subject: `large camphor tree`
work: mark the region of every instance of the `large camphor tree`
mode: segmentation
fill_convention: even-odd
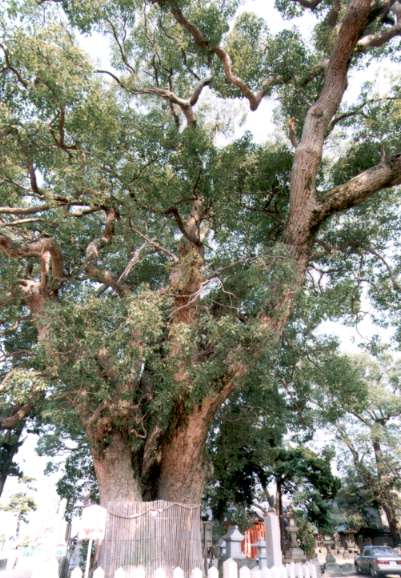
[[[91,448],[102,504],[156,500],[199,505],[207,472],[204,447],[210,424],[231,393],[249,383],[262,386],[281,336],[296,305],[313,313],[317,302],[325,304],[327,316],[357,310],[364,280],[378,278],[385,284],[385,292],[372,283],[371,296],[392,301],[398,289],[395,250],[399,224],[396,186],[401,183],[400,101],[397,81],[379,95],[372,84],[362,86],[357,97],[343,104],[350,70],[369,69],[372,60],[396,61],[401,26],[399,1],[283,0],[267,3],[266,20],[241,9],[241,1],[140,0],[3,0],[1,17],[0,74],[0,251],[3,345],[8,352],[16,338],[32,339],[32,372],[46,382],[44,416],[74,432],[84,431]],[[241,99],[253,112],[270,102],[276,109],[277,133],[274,142],[257,146],[248,133],[238,139],[218,139],[220,128],[235,129],[239,121],[229,110],[234,99]],[[111,46],[110,60],[96,68],[84,54],[84,33],[93,34],[102,55]],[[287,19],[281,32],[269,31],[269,10],[276,9]],[[314,33],[306,39],[292,27],[291,19],[303,15]],[[11,396],[12,376],[6,383]],[[388,260],[389,245],[395,254]]]

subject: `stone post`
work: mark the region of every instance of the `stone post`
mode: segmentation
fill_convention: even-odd
[[[260,541],[256,543],[257,552],[259,564],[259,569],[262,570],[266,568],[267,568],[266,544],[264,540],[260,540]]]
[[[270,510],[267,514],[264,520],[265,525],[266,543],[267,565],[270,568],[274,566],[282,566],[282,556],[280,534],[280,528],[278,515],[275,512],[275,510]]]
[[[241,544],[244,539],[244,535],[239,531],[238,526],[233,526],[229,528],[227,533],[223,538],[225,545],[225,552],[224,559],[243,560],[244,558],[241,548]]]
[[[287,530],[289,534],[290,540],[290,546],[286,554],[286,559],[290,562],[303,562],[306,560],[306,556],[303,550],[299,547],[298,543],[297,536],[298,529],[292,512],[290,512]]]

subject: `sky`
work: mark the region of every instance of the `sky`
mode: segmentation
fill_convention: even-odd
[[[30,529],[36,533],[43,533],[49,520],[53,523],[55,511],[61,514],[62,506],[55,490],[55,484],[59,475],[44,476],[43,472],[48,459],[39,457],[34,450],[36,442],[34,436],[28,436],[25,444],[19,453],[17,460],[24,472],[37,480],[36,484],[37,490],[35,498],[39,506],[38,511],[31,516]],[[264,100],[256,112],[248,113],[247,103],[236,103],[234,107],[237,114],[246,116],[245,122],[237,128],[235,136],[239,136],[246,130],[252,131],[256,142],[261,143],[267,140],[274,140],[278,137],[273,122],[274,104],[269,100]],[[353,353],[359,351],[358,343],[371,337],[377,332],[377,328],[372,324],[369,318],[365,318],[357,328],[347,327],[336,322],[326,322],[320,329],[321,333],[337,335],[341,343],[341,350]],[[251,0],[245,4],[244,9],[252,10],[261,16],[265,17],[269,27],[274,33],[283,27],[283,21],[279,14],[273,9],[274,0]],[[108,65],[107,44],[104,37],[99,34],[95,34],[90,37],[81,37],[81,46],[88,51],[95,63],[103,68]],[[385,91],[388,84],[388,80],[394,72],[390,66],[386,67],[375,65],[369,71],[370,80],[375,80],[380,91]],[[345,102],[351,102],[357,98],[362,83],[367,80],[366,72],[357,71],[350,76],[348,88],[345,97]],[[310,16],[297,19],[296,24],[302,31],[306,39],[310,38],[314,19]],[[6,528],[11,534],[13,530],[12,516],[0,513],[0,528]],[[3,501],[17,489],[15,481],[9,480],[6,485]],[[281,133],[278,138],[286,138]]]

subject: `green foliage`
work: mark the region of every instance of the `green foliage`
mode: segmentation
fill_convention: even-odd
[[[397,519],[401,506],[399,498],[399,478],[401,464],[399,450],[399,430],[401,410],[400,397],[400,379],[398,361],[385,354],[375,359],[365,355],[355,359],[354,363],[360,373],[366,389],[366,397],[364,402],[358,406],[341,405],[347,412],[342,419],[337,419],[336,426],[338,438],[346,450],[341,465],[344,477],[344,482],[339,498],[339,505],[346,513],[352,524],[373,526],[378,521],[372,519],[372,508],[381,508],[386,514],[391,532],[395,535],[397,531]]]
[[[177,423],[184,423],[189,413],[229,387],[234,365],[235,397],[218,413],[222,424],[211,432],[210,453],[215,460],[216,480],[224,479],[223,498],[215,497],[219,516],[228,503],[250,505],[259,484],[265,486],[272,477],[282,476],[292,496],[299,481],[306,489],[301,499],[311,519],[324,528],[324,507],[337,488],[328,471],[328,458],[311,455],[303,446],[319,423],[337,421],[346,407],[365,412],[370,396],[363,373],[337,352],[334,340],[316,338],[312,332],[326,319],[356,320],[362,313],[364,296],[368,293],[379,309],[399,315],[397,279],[400,267],[397,242],[401,228],[397,192],[388,192],[328,221],[315,235],[305,287],[296,286],[294,255],[284,231],[288,221],[293,151],[284,138],[290,117],[299,138],[307,110],[317,98],[324,79],[324,63],[336,32],[328,26],[331,3],[323,0],[314,12],[317,26],[311,42],[287,22],[282,31],[272,32],[263,19],[250,12],[238,11],[241,1],[178,1],[176,7],[196,29],[197,43],[174,16],[171,3],[118,0],[42,2],[9,0],[1,17],[0,86],[0,191],[2,251],[0,255],[1,343],[5,356],[1,400],[6,411],[29,400],[33,390],[43,398],[35,417],[76,439],[85,432],[99,451],[110,443],[110,432],[119,431],[133,452],[135,465],[141,462],[149,446],[161,447]],[[400,150],[400,89],[396,87],[381,97],[372,84],[365,84],[358,98],[335,117],[317,184],[322,201],[330,189]],[[249,133],[217,147],[218,125],[207,111],[230,118],[230,99],[242,96],[237,86],[227,83],[227,71],[216,54],[217,44],[228,51],[233,71],[256,93],[263,89],[275,108],[276,136],[258,146]],[[82,35],[95,32],[110,49],[108,71],[96,70],[82,49]],[[67,477],[59,487],[75,504],[74,481],[81,468],[90,479],[90,465],[82,451],[69,457]],[[281,344],[263,327],[286,318],[286,305],[298,291],[296,309]],[[54,266],[56,246],[63,257],[61,280],[46,270],[46,252],[33,249],[44,239],[54,242],[50,260]],[[304,13],[300,4],[281,0],[275,6],[289,20]],[[189,111],[200,82],[209,80],[193,110],[197,122],[191,122]],[[159,449],[153,449],[154,467],[159,468]],[[27,298],[27,280],[38,290]],[[288,433],[294,444],[284,448],[283,439]],[[364,66],[364,58],[356,57],[351,66]],[[45,295],[45,305],[31,298]],[[394,250],[390,266],[385,253]],[[241,444],[246,431],[250,442]],[[274,80],[269,90],[263,82]]]
[[[24,492],[17,492],[10,497],[9,501],[5,505],[1,507],[4,511],[8,511],[13,513],[17,516],[20,521],[27,523],[29,513],[37,509],[35,500]]]

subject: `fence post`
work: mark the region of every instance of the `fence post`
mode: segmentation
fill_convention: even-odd
[[[276,565],[270,568],[271,576],[273,578],[281,578],[281,567]]]
[[[262,578],[262,572],[260,568],[256,567],[255,567],[251,569],[251,578]]]
[[[184,572],[181,568],[177,567],[173,570],[173,578],[184,578]]]
[[[135,568],[133,574],[133,578],[146,578],[145,568],[143,566],[139,566]]]
[[[266,567],[265,567],[261,569],[261,572],[262,578],[272,578],[272,573],[270,568]]]
[[[248,567],[244,566],[240,568],[239,573],[239,578],[250,578],[250,570]]]
[[[203,574],[202,570],[198,568],[194,568],[191,573],[191,578],[203,578]]]
[[[166,578],[166,573],[164,569],[162,568],[157,568],[154,574],[154,578]]]
[[[223,578],[238,578],[238,567],[236,562],[232,559],[227,559],[223,564]]]
[[[208,569],[207,576],[209,578],[219,578],[219,572],[217,568],[213,566]]]
[[[297,578],[304,578],[304,569],[302,564],[301,563],[297,563],[296,566],[296,570]]]
[[[69,578],[82,578],[82,570],[78,567],[76,567],[71,573],[71,577]]]
[[[288,578],[296,578],[296,570],[294,562],[291,562],[291,563],[287,565],[287,572]]]
[[[310,565],[310,574],[311,578],[318,578],[318,569],[317,564],[315,560],[313,560],[309,563]]]

